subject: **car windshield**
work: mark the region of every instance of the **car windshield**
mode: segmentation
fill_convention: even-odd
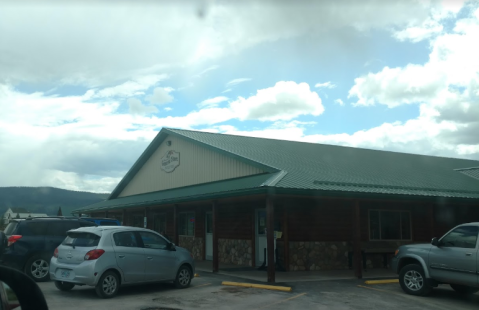
[[[479,305],[479,228],[479,162],[479,0],[28,0],[0,0],[0,231],[0,264],[23,271],[41,286],[53,308],[90,307],[89,290],[103,299],[99,308],[247,309],[320,308],[342,309],[475,308]],[[275,289],[259,293],[260,287],[223,287],[222,282],[273,285]],[[175,288],[193,288],[180,293],[153,287],[158,282],[173,283]],[[145,284],[144,290],[127,289],[134,284]]]
[[[98,246],[98,245],[100,238],[101,237],[97,235],[92,233],[68,232],[66,239],[61,243],[64,245],[76,247],[93,247]]]

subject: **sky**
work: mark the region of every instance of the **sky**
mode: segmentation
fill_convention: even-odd
[[[78,191],[111,192],[162,127],[198,130],[210,132],[329,144],[448,157],[479,159],[479,1],[434,0],[294,1],[148,1],[19,1],[0,2],[0,186],[50,186]]]

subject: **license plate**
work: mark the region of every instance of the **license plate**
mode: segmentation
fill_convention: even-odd
[[[64,278],[68,278],[70,275],[70,271],[66,270],[62,270],[61,273],[61,277]]]

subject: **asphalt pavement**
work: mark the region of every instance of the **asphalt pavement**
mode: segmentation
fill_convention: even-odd
[[[111,299],[100,299],[92,287],[75,287],[71,292],[62,292],[56,289],[53,282],[39,283],[50,309],[73,309],[84,310],[89,308],[122,310],[126,309],[145,310],[168,309],[246,309],[250,310],[259,309],[395,309],[479,309],[479,294],[468,297],[459,296],[447,286],[442,286],[436,290],[428,297],[417,297],[404,294],[398,284],[365,285],[364,281],[354,280],[346,280],[310,282],[281,283],[281,285],[289,286],[293,288],[292,292],[283,292],[260,289],[225,286],[220,285],[224,281],[245,282],[238,278],[203,272],[199,277],[194,279],[190,288],[181,290],[176,289],[170,284],[154,284],[122,287],[118,295]]]

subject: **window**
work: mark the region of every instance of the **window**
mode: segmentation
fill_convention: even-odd
[[[369,210],[369,217],[370,240],[411,240],[410,212],[406,211],[393,211],[373,210]]]
[[[156,214],[158,215],[154,215],[153,226],[154,230],[160,233],[165,232],[166,232],[166,215],[164,214]]]
[[[4,234],[8,236],[13,234],[14,231],[18,224],[18,222],[14,221],[16,222],[10,222],[7,226],[4,231]]]
[[[440,240],[439,246],[444,247],[470,248],[475,248],[477,240],[478,232],[478,226],[463,226],[455,229],[449,233]]]
[[[131,216],[131,222],[129,226],[135,227],[139,227],[143,228],[144,226],[144,216],[140,215],[135,215]]]
[[[32,221],[28,220],[30,221],[25,221],[25,225],[22,225],[21,230],[21,235],[29,236],[46,235],[47,231],[48,223],[43,221]]]
[[[116,246],[127,247],[138,247],[138,245],[136,237],[134,233],[135,232],[122,232],[118,233],[115,233],[113,237]]]
[[[68,245],[82,247],[97,247],[100,239],[100,236],[90,233],[84,233],[70,232],[72,233],[68,233],[67,237],[65,239],[62,244],[64,245]]]
[[[194,236],[195,220],[195,216],[194,212],[187,212],[185,213],[180,213],[179,216],[179,235],[192,236]]]
[[[141,238],[143,242],[143,244],[145,248],[159,249],[167,249],[167,247],[169,243],[163,238],[155,234],[147,232],[139,232]]]

